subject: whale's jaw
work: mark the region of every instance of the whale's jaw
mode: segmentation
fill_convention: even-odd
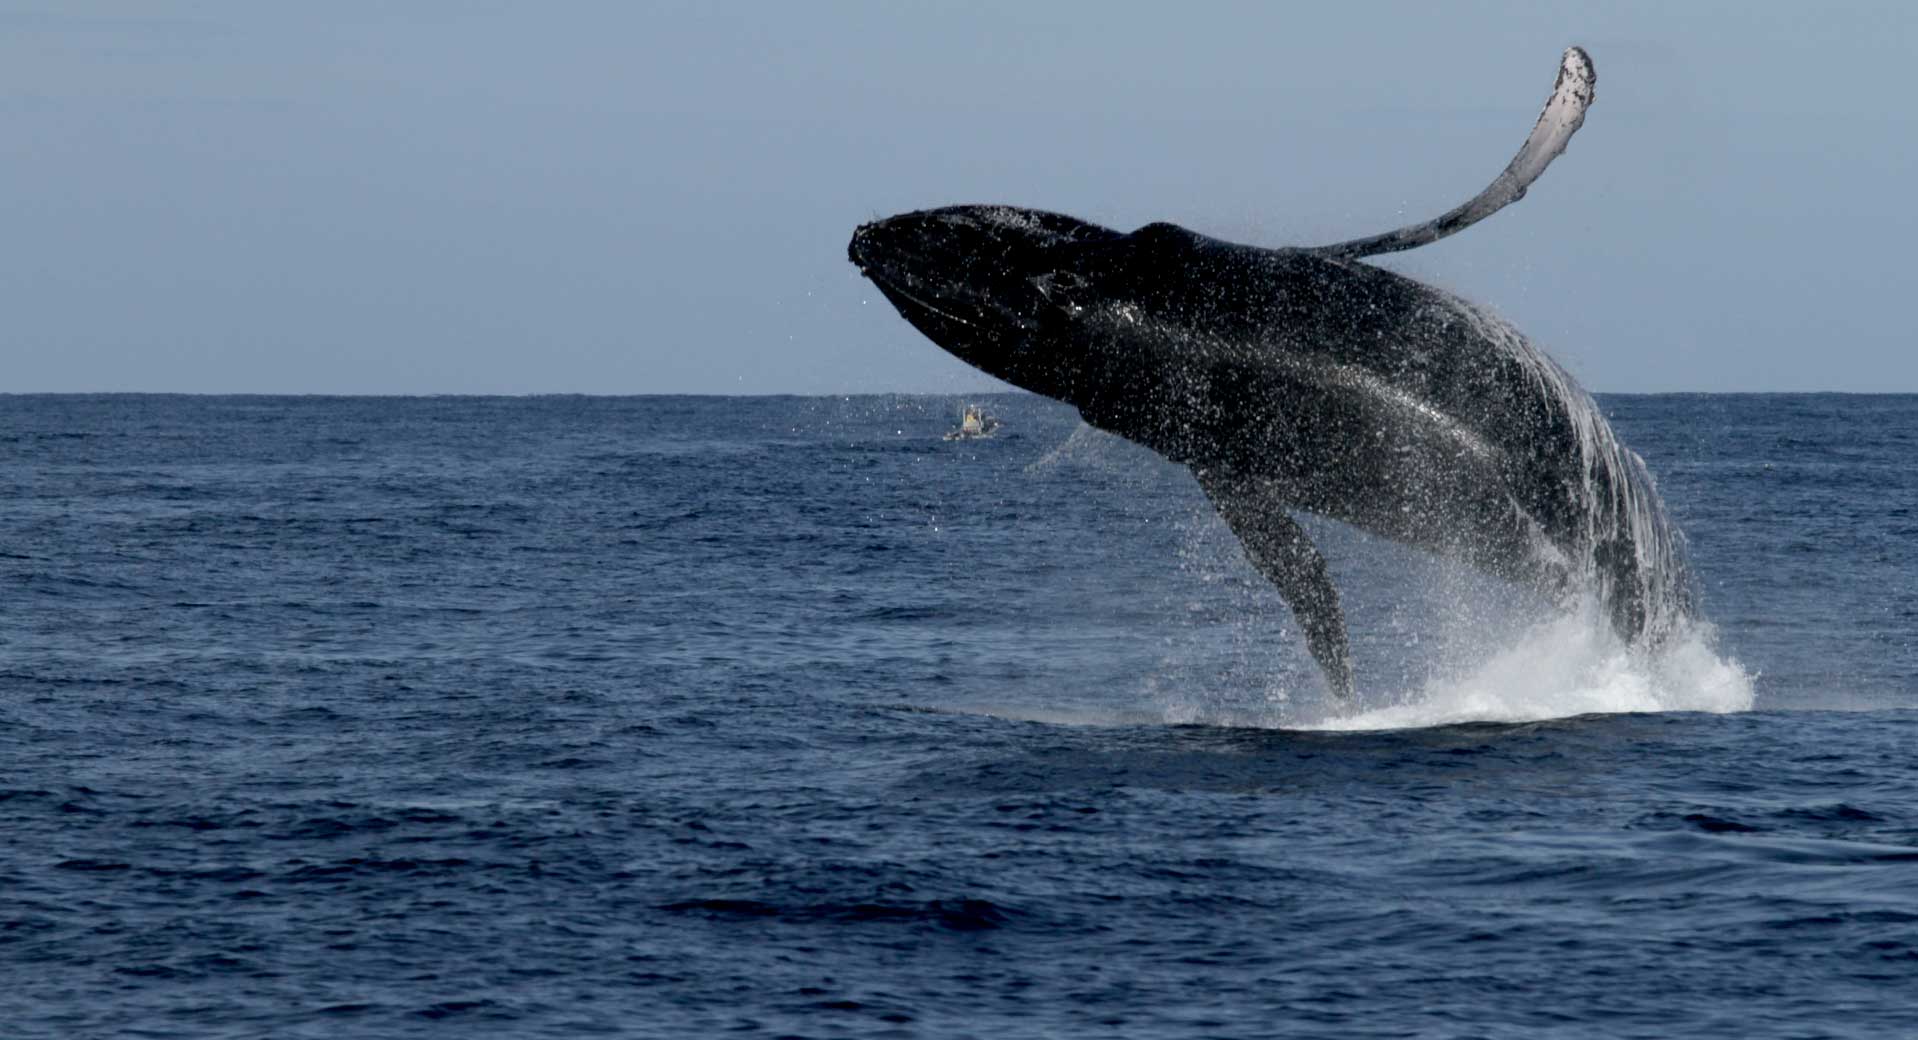
[[[1079,246],[1122,238],[1117,232],[1063,215],[1004,206],[955,206],[903,214],[858,226],[848,245],[848,257],[909,322],[947,352],[993,376],[1037,392],[1048,392],[1047,379],[1062,359],[1048,355],[1043,366],[1034,367],[1033,347],[1057,341],[1052,334],[1063,308],[1048,292],[1061,266],[1072,263]]]

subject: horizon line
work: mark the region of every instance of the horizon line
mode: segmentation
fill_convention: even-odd
[[[769,391],[742,392],[678,391],[600,392],[582,391],[392,391],[194,391],[94,390],[0,391],[0,398],[57,397],[207,397],[397,399],[471,398],[527,399],[536,398],[591,398],[608,399],[649,397],[692,398],[809,398],[1015,396],[1041,397],[1045,395],[1017,388],[965,390],[876,390],[811,392]],[[1918,396],[1917,388],[1909,390],[1761,390],[1739,389],[1717,390],[1586,390],[1594,396],[1620,397],[1691,396],[1822,396],[1885,397]]]

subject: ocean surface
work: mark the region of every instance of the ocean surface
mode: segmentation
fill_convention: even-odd
[[[979,397],[1004,423],[991,438],[948,442],[962,398],[363,398],[0,396],[0,1034],[8,1038],[307,1037],[1900,1037],[1918,1029],[1918,396],[1606,396],[1600,404],[1652,470],[1690,545],[1710,621],[1653,658],[1619,647],[1590,610],[1560,611],[1475,574],[1329,523],[1313,524],[1348,604],[1361,706],[1336,712],[1288,614],[1184,473],[1040,398]]]

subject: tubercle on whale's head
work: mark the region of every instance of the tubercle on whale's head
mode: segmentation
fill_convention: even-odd
[[[848,246],[849,257],[911,324],[948,352],[987,373],[1028,390],[1067,400],[1077,359],[1072,356],[1069,329],[1092,277],[1086,268],[1098,246],[1124,238],[1119,232],[1060,214],[1005,206],[973,205],[910,212],[858,227]]]

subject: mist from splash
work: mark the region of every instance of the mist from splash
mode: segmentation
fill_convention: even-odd
[[[1357,708],[1345,714],[1318,690],[1322,682],[1313,669],[1285,668],[1262,683],[1241,686],[1237,697],[1161,685],[1156,698],[1168,723],[1350,731],[1424,728],[1478,722],[1525,722],[1592,714],[1671,712],[1727,713],[1751,710],[1755,699],[1754,675],[1718,651],[1714,630],[1704,622],[1687,625],[1654,652],[1628,645],[1619,638],[1593,598],[1571,611],[1550,616],[1513,632],[1482,628],[1469,635],[1458,632],[1430,636],[1427,641],[1445,644],[1439,661],[1425,655],[1430,672],[1420,677],[1407,668],[1380,687],[1361,678]],[[1292,641],[1289,630],[1272,637]]]
[[[1595,591],[1566,603],[1523,590],[1460,563],[1411,549],[1342,524],[1309,516],[1300,517],[1332,562],[1345,605],[1359,679],[1358,705],[1340,714],[1304,646],[1289,607],[1245,559],[1238,540],[1194,487],[1190,513],[1172,520],[1179,531],[1178,572],[1160,607],[1171,627],[1159,667],[1141,679],[1143,699],[1165,723],[1271,728],[1369,730],[1430,727],[1476,722],[1524,722],[1591,714],[1689,711],[1723,713],[1752,709],[1756,677],[1719,652],[1715,630],[1706,620],[1679,621],[1654,651],[1620,639]],[[1041,478],[1061,468],[1104,471],[1144,482],[1189,479],[1182,469],[1123,439],[1082,425],[1026,471]],[[1137,713],[1103,720],[1123,724],[1140,722]]]
[[[1362,708],[1354,714],[1293,723],[1307,729],[1364,730],[1417,728],[1475,722],[1521,722],[1593,714],[1687,711],[1725,713],[1749,710],[1755,701],[1753,678],[1734,660],[1719,656],[1712,627],[1701,622],[1687,626],[1656,651],[1637,650],[1622,642],[1592,600],[1577,610],[1537,623],[1508,645],[1493,650],[1475,670],[1431,677],[1387,706]]]
[[[1184,603],[1189,629],[1210,631],[1171,653],[1195,653],[1204,664],[1168,661],[1166,673],[1147,684],[1168,723],[1337,730],[1420,728],[1476,722],[1523,722],[1590,714],[1689,711],[1723,713],[1751,710],[1756,699],[1755,676],[1719,650],[1715,628],[1702,618],[1680,621],[1654,649],[1620,638],[1595,589],[1566,602],[1510,585],[1454,560],[1435,557],[1331,521],[1303,518],[1332,561],[1346,606],[1359,678],[1357,704],[1341,712],[1302,644],[1290,609],[1244,559],[1236,538],[1204,503],[1186,521],[1179,569],[1207,590],[1209,621]]]

